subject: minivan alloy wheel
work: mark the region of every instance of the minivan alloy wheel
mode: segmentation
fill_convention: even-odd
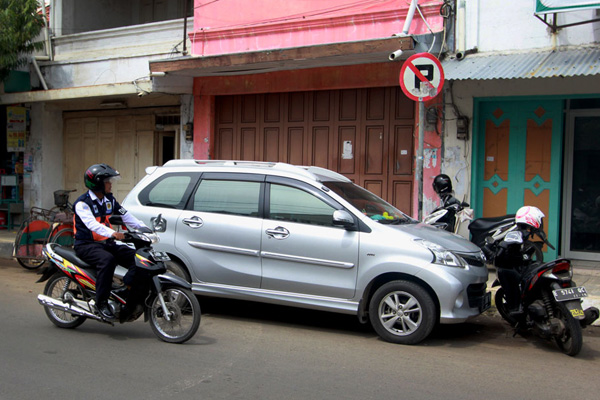
[[[375,292],[371,301],[369,309],[370,319],[375,330],[384,340],[401,344],[416,344],[429,335],[435,323],[435,307],[431,296],[421,287],[414,283],[406,281],[393,281],[384,285]]]

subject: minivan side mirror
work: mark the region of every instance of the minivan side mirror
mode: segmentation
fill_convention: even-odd
[[[344,210],[335,210],[333,214],[333,226],[341,226],[347,229],[355,227],[355,221],[353,216],[348,211]]]

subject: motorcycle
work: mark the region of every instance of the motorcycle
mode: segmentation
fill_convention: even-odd
[[[495,303],[498,311],[502,318],[515,328],[515,334],[529,331],[546,340],[553,340],[562,352],[571,356],[577,355],[582,347],[582,329],[594,322],[599,316],[598,309],[592,306],[583,311],[581,299],[588,296],[584,286],[578,286],[572,281],[573,273],[570,261],[562,258],[546,263],[536,260],[536,252],[541,251],[540,245],[532,241],[534,235],[541,237],[544,244],[550,245],[541,228],[515,224],[508,232],[504,232],[502,238],[495,241],[490,235],[486,241],[484,253],[488,254],[497,269],[498,278],[493,282],[492,287],[498,287],[495,296]],[[512,309],[509,303],[507,293],[512,293]],[[520,302],[515,312],[515,301]]]
[[[462,236],[468,238],[468,233],[465,227],[465,223],[473,219],[473,210],[469,208],[469,204],[458,200],[452,195],[441,196],[442,205],[438,207],[430,214],[423,218],[423,222]]]
[[[154,251],[151,246],[159,240],[154,230],[164,222],[160,215],[153,221],[153,230],[149,228],[125,232],[125,237],[121,242],[132,244],[136,250],[136,280],[130,291],[125,287],[112,287],[108,306],[121,323],[136,321],[143,313],[145,322],[150,322],[151,329],[158,338],[168,343],[182,343],[193,337],[200,325],[201,313],[199,302],[191,290],[191,284],[175,275],[167,274],[165,263],[169,258],[166,253]],[[51,322],[62,328],[77,328],[88,318],[115,326],[113,320],[104,319],[95,307],[96,269],[79,258],[72,249],[55,243],[48,243],[42,251],[50,262],[38,282],[47,281],[43,293],[37,297]]]

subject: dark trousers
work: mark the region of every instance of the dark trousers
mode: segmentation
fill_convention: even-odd
[[[521,301],[520,297],[521,295],[520,285],[521,275],[519,272],[513,269],[497,268],[497,276],[505,293],[505,297],[509,310],[514,310],[518,309]]]
[[[96,289],[96,304],[101,303],[109,298],[112,285],[113,275],[117,265],[120,265],[128,270],[122,281],[127,285],[132,285],[135,274],[135,250],[125,245],[116,244],[114,240],[109,240],[104,242],[95,242],[83,244],[79,244],[74,247],[76,253],[78,257],[97,268]]]

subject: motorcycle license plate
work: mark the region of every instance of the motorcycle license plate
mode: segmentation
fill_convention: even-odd
[[[166,252],[154,251],[151,252],[151,253],[155,261],[169,261],[170,259],[170,258]]]
[[[561,302],[566,301],[583,298],[588,296],[586,289],[583,287],[571,287],[573,288],[568,288],[553,290],[553,294],[556,301]]]
[[[483,312],[487,310],[491,307],[491,292],[486,292],[486,293],[483,298],[482,304],[480,308],[480,312]]]

